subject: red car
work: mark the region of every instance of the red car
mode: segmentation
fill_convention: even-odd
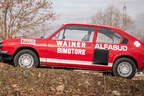
[[[65,24],[59,29],[47,38],[39,39],[25,38],[9,39],[1,42],[0,45],[1,50],[0,52],[1,56],[1,60],[11,60],[13,61],[15,66],[31,68],[32,67],[44,66],[59,67],[75,68],[80,69],[94,70],[101,71],[111,72],[116,76],[122,77],[125,78],[132,78],[135,74],[136,72],[141,71],[144,69],[144,43],[135,38],[121,30],[114,28],[107,27],[103,26],[90,25],[84,24]]]

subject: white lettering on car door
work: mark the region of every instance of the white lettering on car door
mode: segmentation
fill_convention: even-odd
[[[62,54],[69,54],[82,55],[86,55],[86,49],[85,51],[86,46],[85,42],[80,42],[66,41],[56,41],[57,43],[57,48],[58,46],[57,51],[57,53]]]

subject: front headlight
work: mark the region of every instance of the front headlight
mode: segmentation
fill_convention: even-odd
[[[0,42],[0,49],[1,49],[3,45],[1,40]]]

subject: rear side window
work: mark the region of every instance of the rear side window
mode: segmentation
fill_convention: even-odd
[[[129,40],[125,37],[124,38],[122,42],[122,44],[127,44]]]
[[[105,43],[116,44],[120,44],[121,40],[122,37],[120,37],[122,36],[117,33],[111,30],[104,28],[99,28],[97,36],[97,41],[95,42],[100,43]]]

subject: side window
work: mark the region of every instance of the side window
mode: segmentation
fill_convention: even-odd
[[[106,43],[115,44],[119,44],[121,41],[121,35],[120,35],[117,33],[111,30],[104,28],[99,28],[97,36],[97,41],[95,42],[100,43]]]
[[[80,26],[68,26],[62,30],[57,34],[55,35],[57,36],[53,37],[53,39],[58,40],[66,40],[75,41],[79,41],[92,42],[94,36],[95,28],[95,27]]]

